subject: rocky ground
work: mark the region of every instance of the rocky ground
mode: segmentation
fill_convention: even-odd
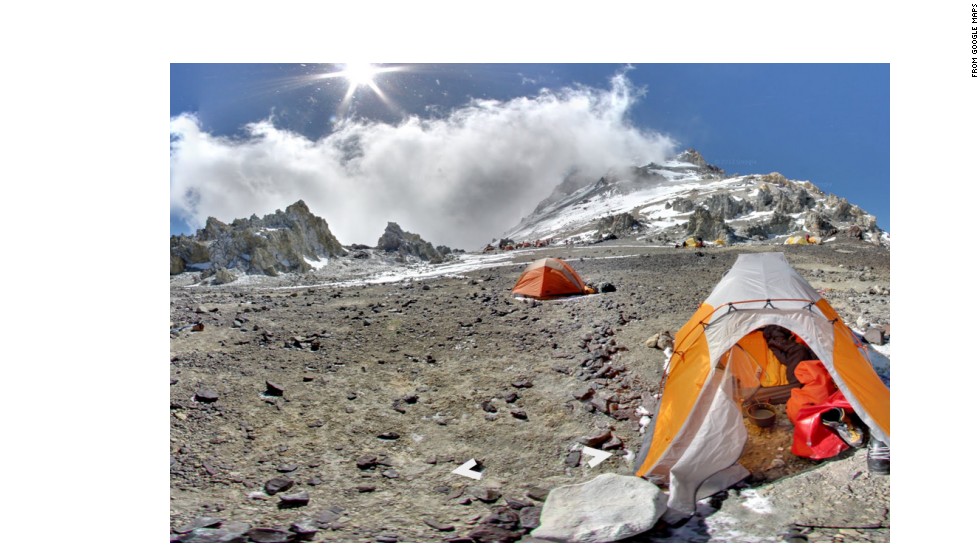
[[[320,285],[316,277],[303,277],[304,286],[272,287],[268,279],[215,286],[189,286],[186,278],[171,279],[170,540],[194,541],[434,542],[526,540],[550,488],[589,480],[604,472],[628,474],[641,443],[642,408],[653,411],[665,355],[644,342],[660,330],[677,331],[742,252],[784,251],[790,263],[824,295],[853,328],[889,323],[889,249],[843,239],[817,246],[742,246],[696,250],[642,247],[624,239],[589,247],[557,247],[517,254],[511,264],[431,279],[364,285]],[[702,502],[697,515],[682,527],[658,527],[633,541],[824,542],[889,542],[890,477],[868,474],[865,449],[852,450],[837,459],[816,463],[791,456],[791,426],[785,417],[772,429],[751,428],[743,463],[754,475],[741,486]],[[616,291],[555,301],[520,301],[509,294],[523,264],[545,255],[563,257],[591,284],[612,283]],[[583,444],[615,453],[593,469],[581,451]],[[475,480],[451,472],[467,460],[476,459],[483,478]]]

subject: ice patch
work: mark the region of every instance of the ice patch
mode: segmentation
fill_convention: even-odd
[[[742,506],[758,514],[767,514],[772,513],[772,505],[766,498],[761,496],[753,489],[747,489],[742,491],[740,496],[743,499]]]

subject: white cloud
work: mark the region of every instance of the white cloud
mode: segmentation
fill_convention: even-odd
[[[436,244],[472,249],[502,235],[553,190],[572,166],[598,177],[611,167],[664,160],[677,146],[669,137],[632,127],[626,115],[639,94],[624,75],[615,76],[609,89],[569,88],[506,101],[478,100],[439,119],[410,118],[396,125],[366,121],[348,122],[317,142],[276,126],[272,119],[247,125],[248,137],[237,139],[209,135],[191,113],[171,119],[171,212],[196,229],[211,215],[227,223],[236,218],[268,214],[303,198],[313,213],[324,218],[340,242],[374,245],[390,220]]]

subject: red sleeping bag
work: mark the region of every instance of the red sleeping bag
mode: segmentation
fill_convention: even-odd
[[[833,457],[849,447],[838,435],[824,424],[821,419],[821,413],[838,407],[843,408],[848,415],[853,415],[853,409],[841,392],[837,391],[830,396],[826,402],[801,408],[795,422],[793,443],[791,451],[795,455],[816,460]]]
[[[795,376],[802,386],[791,390],[791,396],[786,405],[786,413],[788,418],[795,423],[799,410],[806,406],[822,404],[836,391],[837,387],[821,361],[817,360],[799,362],[794,372]]]
[[[835,431],[823,424],[820,414],[838,407],[843,408],[847,414],[853,414],[853,409],[836,385],[821,361],[801,361],[794,372],[803,387],[791,390],[791,396],[786,405],[787,416],[794,424],[794,434],[791,452],[795,455],[816,460],[833,457],[849,447]]]

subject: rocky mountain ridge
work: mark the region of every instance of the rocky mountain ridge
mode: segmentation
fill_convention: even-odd
[[[208,218],[204,228],[198,230],[194,236],[172,236],[170,244],[170,272],[172,276],[187,272],[199,272],[198,280],[209,279],[212,284],[230,283],[242,275],[278,276],[284,274],[298,274],[307,273],[338,257],[348,257],[356,262],[369,259],[382,263],[403,263],[420,261],[434,264],[444,262],[455,253],[447,246],[434,246],[419,235],[403,230],[397,223],[389,222],[375,249],[364,245],[353,244],[345,249],[331,232],[325,220],[311,213],[304,201],[300,200],[284,209],[260,218],[256,215],[227,224],[213,217]]]
[[[600,239],[609,232],[609,217],[630,215],[630,227],[626,232],[640,240],[657,243],[674,243],[693,236],[720,243],[757,242],[781,243],[792,234],[807,234],[824,239],[842,233],[879,245],[887,245],[888,237],[877,225],[875,217],[841,197],[824,192],[811,182],[788,179],[779,173],[728,176],[720,168],[707,163],[698,151],[690,149],[663,163],[651,163],[644,166],[613,170],[595,180],[577,172],[570,174],[516,226],[506,233],[505,238],[514,241],[548,240],[581,243]]]
[[[197,231],[194,237],[172,235],[170,244],[171,256],[171,276],[189,269],[212,271],[235,269],[247,274],[260,274],[275,276],[283,272],[307,271],[312,269],[310,262],[348,254],[331,232],[325,220],[312,214],[305,203],[300,200],[286,208],[260,218],[254,214],[246,219],[236,219],[229,225],[212,217],[208,218],[204,228]]]

